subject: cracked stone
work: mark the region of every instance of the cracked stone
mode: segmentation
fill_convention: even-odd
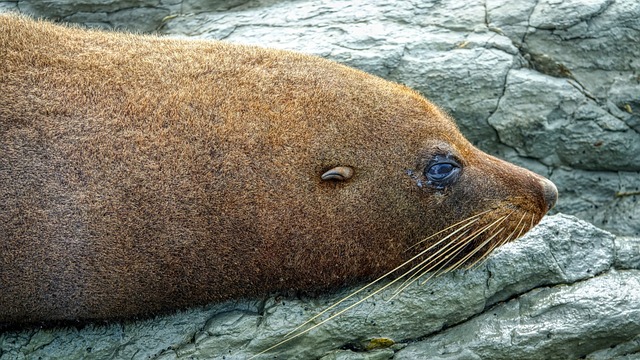
[[[413,284],[392,300],[393,288],[387,289],[318,328],[287,343],[269,353],[284,358],[368,359],[389,358],[400,359],[431,352],[443,358],[471,358],[476,355],[482,358],[531,358],[534,353],[544,354],[546,358],[570,358],[627,342],[640,333],[640,276],[639,261],[629,260],[633,250],[625,245],[614,246],[614,236],[574,217],[559,215],[545,218],[541,224],[522,238],[495,251],[483,265],[470,270],[459,270],[431,279],[424,285]],[[286,333],[357,288],[351,288],[313,298],[270,298],[259,316],[260,301],[252,300],[230,302],[146,320],[71,328],[5,332],[0,334],[1,360],[19,358],[19,354],[45,358],[114,358],[125,356],[136,358],[157,357],[161,359],[199,358],[216,359],[242,359],[257,353],[282,340]],[[381,338],[397,343],[390,348],[360,352],[345,351],[344,347]],[[350,299],[338,309],[355,303],[358,299]],[[617,263],[624,263],[627,270],[615,269]],[[584,346],[579,339],[589,339],[590,346]]]
[[[551,177],[561,192],[557,211],[572,214],[625,237],[615,237],[566,216],[551,217],[522,240],[499,249],[481,268],[451,273],[419,286],[412,286],[391,302],[387,291],[307,335],[295,339],[279,350],[282,357],[327,359],[406,358],[414,351],[429,349],[442,359],[511,358],[515,355],[570,358],[584,355],[591,360],[640,356],[637,320],[638,242],[640,235],[639,175],[640,93],[640,2],[633,0],[532,0],[440,1],[408,2],[325,0],[276,1],[114,0],[23,0],[0,2],[0,11],[18,10],[32,15],[101,27],[161,32],[172,36],[207,38],[301,51],[327,57],[417,89],[453,115],[468,138],[483,149]],[[351,291],[346,290],[316,298],[288,299],[285,306],[274,298],[211,305],[153,319],[70,328],[38,329],[0,333],[0,360],[55,357],[74,359],[146,358],[175,359],[192,357],[245,358],[280,340],[287,331]],[[375,338],[390,338],[397,345],[378,354],[350,350],[348,346]],[[232,337],[243,334],[230,350],[215,337]],[[478,324],[486,319],[487,335]]]
[[[394,359],[414,359],[418,358],[447,359],[458,353],[475,354],[478,358],[503,359],[578,359],[599,349],[603,349],[631,340],[640,332],[640,308],[634,304],[640,303],[640,270],[608,273],[573,285],[538,289],[506,303],[500,304],[472,320],[411,345],[395,354]]]
[[[79,2],[67,0],[0,2],[37,16],[81,23],[95,27],[128,28],[137,31],[160,31],[166,35],[215,39],[300,51],[326,57],[409,86],[424,94],[455,117],[463,133],[479,148],[548,176],[558,169],[571,168],[593,178],[640,170],[640,99],[640,47],[634,46],[640,38],[640,2],[633,0],[599,0],[577,1],[535,0],[517,1],[497,0],[404,2],[331,0],[287,2],[248,0],[203,2],[198,0],[146,0],[142,2],[93,0]],[[565,212],[591,219],[607,214],[597,225],[621,235],[640,235],[640,221],[635,221],[639,206],[624,200],[620,212],[616,202],[608,200],[596,210],[588,199],[602,197],[586,186],[590,179],[563,176],[555,179],[559,188],[568,189],[581,188],[584,192],[573,198],[571,193],[560,193],[558,206]],[[532,68],[531,81],[504,81],[514,79]]]
[[[585,21],[592,19],[606,10],[613,0],[565,0],[561,1],[555,0],[540,0],[532,13],[529,21],[529,25],[535,28],[548,30],[565,29]]]
[[[635,171],[640,169],[640,157],[632,155],[640,153],[640,134],[627,126],[625,122],[613,116],[593,100],[586,97],[567,80],[549,77],[528,69],[511,70],[506,85],[506,90],[497,110],[488,120],[498,133],[502,142],[542,161],[546,164],[556,167],[567,165],[578,169],[593,170]]]

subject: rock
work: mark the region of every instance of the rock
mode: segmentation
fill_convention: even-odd
[[[640,336],[636,336],[631,340],[627,342],[611,347],[607,349],[599,350],[584,357],[589,360],[630,360],[637,359],[640,352]]]
[[[563,167],[554,171],[550,178],[554,183],[558,184],[559,192],[566,199],[555,207],[557,211],[571,213],[602,228],[616,228],[618,233],[627,234],[636,234],[640,217],[640,182],[640,172],[609,172],[587,171],[567,168]]]
[[[615,247],[616,257],[615,268],[620,269],[640,269],[640,238],[630,238],[620,237],[616,239],[616,249]]]
[[[428,353],[430,358],[550,358],[575,358],[619,346],[633,352],[634,337],[640,334],[640,259],[637,251],[640,238],[619,238],[566,214],[547,217],[522,239],[498,249],[481,265],[469,270],[458,270],[434,278],[424,277],[426,284],[414,283],[394,297],[399,282],[378,284],[349,299],[321,318],[354,305],[351,309],[305,334],[283,344],[260,358],[277,357],[291,359],[395,359],[422,358]],[[246,300],[214,305],[147,320],[91,325],[81,328],[33,329],[0,333],[0,359],[55,358],[75,359],[144,358],[171,359],[244,359],[257,354],[284,339],[288,332],[357,289],[353,288],[318,297],[287,298],[275,296],[260,300]]]
[[[594,170],[634,171],[640,170],[640,156],[629,156],[630,153],[640,154],[640,138],[638,133],[628,127],[626,123],[599,106],[595,101],[584,96],[576,83],[571,80],[546,76],[530,69],[510,70],[498,109],[487,121],[495,128],[502,143],[519,150],[523,156],[531,156],[552,167],[569,166],[575,169]],[[547,89],[543,93],[538,89]]]
[[[616,236],[567,215],[550,216],[521,240],[498,249],[484,264],[468,271],[460,270],[431,279],[424,285],[413,284],[393,298],[394,284],[329,322],[276,348],[260,358],[378,359],[427,357],[445,359],[550,358],[627,359],[640,357],[640,202],[640,45],[640,3],[635,0],[493,0],[400,2],[331,0],[283,2],[264,0],[203,1],[199,0],[24,0],[0,1],[0,11],[19,11],[40,17],[83,24],[90,27],[160,33],[171,36],[215,39],[302,51],[325,57],[413,87],[452,114],[468,138],[482,149],[550,177],[560,189],[557,211],[572,214],[621,236]],[[215,304],[152,319],[90,324],[85,326],[0,332],[0,360],[41,358],[88,359],[148,359],[244,359],[282,340],[286,333],[356,289],[347,289],[317,297],[284,298],[279,296]],[[390,282],[368,289],[335,308],[344,309]]]
[[[394,359],[416,359],[420,358],[441,359],[466,358],[472,354],[479,359],[578,359],[600,349],[604,349],[630,340],[640,333],[640,290],[640,271],[631,271],[613,272],[568,286],[557,286],[530,292],[506,303],[500,304],[469,321],[405,348],[396,353]]]
[[[323,56],[409,86],[419,91],[453,115],[468,138],[484,150],[551,177],[561,189],[558,208],[562,212],[577,215],[619,235],[640,236],[639,176],[640,166],[640,75],[640,3],[635,0],[527,0],[523,1],[493,0],[404,2],[331,0],[284,2],[249,0],[219,1],[183,0],[106,1],[102,0],[18,0],[0,2],[0,11],[15,9],[34,15],[96,27],[160,33],[173,36],[215,39],[301,51]],[[598,178],[612,179],[606,185],[590,187]]]
[[[79,23],[92,28],[111,29],[124,29],[135,32],[152,32],[161,26],[164,18],[180,9],[181,0],[144,0],[140,1],[134,0],[86,0],[82,1],[68,0],[19,0],[18,5],[20,11],[38,17],[43,17],[59,21]]]
[[[15,1],[0,1],[0,12],[17,12],[18,10],[17,4],[17,0]]]

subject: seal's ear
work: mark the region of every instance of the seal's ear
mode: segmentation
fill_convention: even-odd
[[[333,168],[322,174],[321,179],[325,181],[330,180],[345,181],[349,179],[353,176],[354,172],[351,167],[343,166],[339,166]]]

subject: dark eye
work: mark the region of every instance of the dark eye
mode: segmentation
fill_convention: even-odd
[[[438,181],[443,179],[450,175],[454,168],[454,165],[449,163],[439,163],[431,166],[428,170],[428,174],[429,180]]]
[[[448,186],[453,185],[458,178],[461,170],[460,165],[450,156],[436,156],[427,167],[425,171],[425,176],[427,179],[427,184],[437,189],[443,189]]]

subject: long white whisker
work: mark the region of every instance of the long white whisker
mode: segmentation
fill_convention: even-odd
[[[475,239],[480,235],[485,232],[492,227],[497,224],[504,220],[505,217],[502,217],[487,225],[481,228],[467,238],[464,242],[464,246],[465,246]],[[451,267],[448,268],[440,272],[441,273],[451,270]],[[421,282],[421,286],[425,284],[426,280]],[[449,264],[447,263],[451,260],[449,260],[443,265]],[[427,280],[428,280],[432,277],[430,277]],[[450,258],[453,259],[453,257]]]
[[[484,241],[471,252],[464,257],[455,264],[453,265],[453,269],[457,268],[458,266],[466,261],[470,258],[476,253],[480,250],[499,234],[505,229],[503,228],[499,229],[499,230]]]
[[[490,254],[494,249],[503,245],[509,242],[513,239],[517,239],[517,235],[515,238],[514,236],[518,230],[519,227],[526,215],[526,213],[523,215],[515,226],[513,231],[506,237],[502,240],[493,244],[489,249],[486,254]],[[475,266],[479,261],[479,266],[481,266],[485,263],[489,256],[483,256],[468,267],[466,269],[470,269]]]
[[[472,220],[467,224],[463,225],[461,228],[456,230],[442,239],[398,266],[371,282],[348,295],[343,298],[312,317],[286,334],[285,338],[289,336],[319,317],[361,292],[367,289],[400,269],[423,255],[434,247],[438,245],[459,231],[463,230],[466,227],[476,222],[478,216],[484,213],[480,213],[465,220]],[[435,234],[430,236],[426,239],[432,238],[436,234],[443,233],[440,231]],[[463,220],[457,224],[464,222]],[[446,229],[452,228],[450,226]]]
[[[467,269],[470,269],[478,264],[478,266],[482,266],[486,262],[489,257],[489,254],[495,249],[507,243],[513,239],[517,239],[514,236],[520,224],[524,218],[524,214],[522,216],[514,228],[512,232],[508,236],[501,240],[497,242],[493,243],[485,255],[484,255],[467,267]]]
[[[471,229],[467,229],[467,230],[460,234],[445,245],[432,254],[424,261],[413,267],[410,271],[415,273],[403,282],[388,301],[390,301],[406,287],[405,285],[409,282],[413,282],[416,277],[420,277],[424,268],[429,266],[433,261],[438,259],[439,257],[448,253],[452,249],[448,249],[448,248],[455,245],[457,240],[465,236],[465,234]],[[439,254],[443,252],[444,250],[444,254]],[[433,246],[429,247],[432,248]]]
[[[523,225],[520,230],[516,238],[517,239],[521,237],[525,232],[526,234],[527,229],[527,225],[523,223]],[[527,213],[523,214],[526,215],[526,214]],[[532,219],[533,221],[533,216]]]
[[[468,260],[470,258],[487,244],[501,232],[505,228],[501,228],[500,230],[489,237],[478,246],[477,246],[470,252],[456,263],[445,271],[450,271],[456,269],[461,264]],[[487,230],[495,226],[498,226],[504,222],[511,214],[502,217],[486,227],[486,231]],[[467,244],[475,239],[476,238],[468,240]]]
[[[467,218],[456,223],[444,229],[437,232],[422,240],[411,246],[407,249],[407,251],[432,238],[452,228],[454,228],[463,223],[467,221],[471,221],[467,224],[458,229],[462,229],[466,227],[472,223],[476,222],[480,216],[485,214],[493,210],[488,210],[483,212],[482,212]],[[472,221],[469,220],[474,220]]]
[[[281,341],[272,346],[249,358],[252,359],[271,350],[296,338],[303,335],[320,326],[342,314],[360,304],[375,295],[389,287],[404,277],[408,273],[406,273],[401,276],[393,280],[387,284],[376,290],[370,294],[351,305],[343,309],[327,318],[312,326],[291,336],[286,337]],[[314,317],[317,318],[318,314]]]
[[[421,273],[421,276],[425,274],[434,269],[436,269],[432,274],[423,281],[420,285],[423,285],[433,278],[441,275],[450,270],[444,267],[451,261],[472,241],[476,238],[474,237],[468,237],[467,239],[463,240],[463,242],[457,246],[455,250],[446,257],[436,264],[430,268]]]
[[[387,301],[391,301],[399,294],[416,280],[426,272],[422,271],[429,266],[428,272],[433,266],[429,267],[433,262],[433,261],[437,260],[436,265],[440,263],[439,258],[448,254],[452,249],[450,248],[452,245],[455,252],[455,247],[456,241],[464,236],[471,229],[467,229],[467,230],[457,236],[447,244],[412,268],[411,268],[410,272],[413,272],[413,275],[404,281]],[[433,246],[428,247],[432,248]]]
[[[249,358],[251,359],[270,351],[286,343],[307,333],[353,308],[401,280],[426,261],[429,261],[433,255],[400,276],[351,305],[314,325],[302,331],[297,332],[303,327],[342,303],[374,285],[408,264],[414,261],[432,249],[477,221],[480,216],[492,210],[488,210],[472,216],[433,234],[408,248],[407,251],[416,246],[444,232],[457,226],[461,226],[446,236],[393,269],[366,285],[346,296],[334,304],[328,307],[291,331],[286,334],[283,340]]]

